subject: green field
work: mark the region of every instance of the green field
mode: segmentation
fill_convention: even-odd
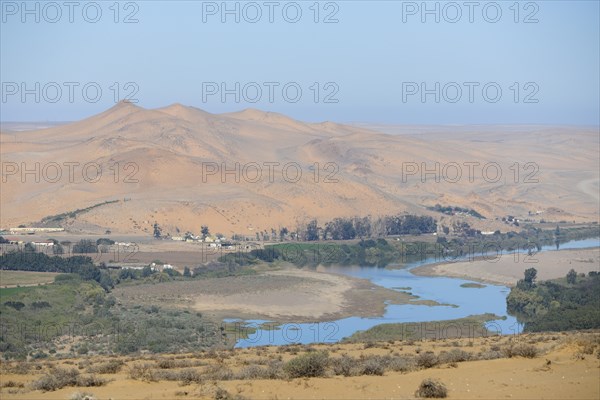
[[[24,286],[41,284],[52,283],[55,277],[59,273],[45,272],[15,271],[0,270],[0,285],[2,288],[19,285]]]

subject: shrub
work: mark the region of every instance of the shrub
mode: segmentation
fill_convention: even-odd
[[[92,374],[93,375],[84,375],[78,376],[76,383],[76,386],[85,387],[96,387],[105,385],[108,381],[105,379]]]
[[[325,375],[325,369],[328,363],[328,352],[312,352],[310,353],[306,353],[291,360],[285,364],[283,368],[290,378],[305,377],[319,377]]]
[[[110,360],[108,362],[96,365],[93,365],[87,368],[87,372],[91,373],[106,374],[114,374],[119,372],[122,368],[124,364],[122,360]]]
[[[131,379],[147,381],[156,381],[155,372],[152,364],[148,363],[135,363],[129,367],[129,376]]]
[[[200,383],[202,380],[201,375],[194,369],[189,368],[187,369],[181,370],[178,375],[180,382],[184,385],[188,385],[192,383]]]
[[[393,371],[402,372],[407,372],[411,371],[415,369],[415,363],[413,359],[399,356],[394,356],[396,357],[392,357],[388,364],[388,368]]]
[[[76,386],[78,382],[79,371],[74,368],[70,369],[55,368],[45,375],[32,383],[32,387],[34,390],[53,391],[68,386]]]
[[[385,371],[384,362],[380,357],[376,357],[370,358],[364,361],[361,367],[361,374],[364,375],[379,375],[379,376],[383,375]]]
[[[280,361],[273,361],[269,363],[265,372],[264,378],[267,379],[283,379],[285,375],[283,368],[284,364]]]
[[[234,374],[232,370],[222,365],[213,364],[207,367],[204,373],[207,379],[221,381],[226,380],[230,380],[234,379]]]
[[[415,393],[415,397],[430,398],[443,398],[447,397],[447,389],[443,383],[437,380],[427,378],[422,381],[419,387]]]
[[[189,367],[193,366],[195,364],[190,360],[186,360],[166,359],[161,359],[157,362],[157,366],[162,369],[182,368]]]
[[[448,352],[441,353],[438,360],[442,363],[455,363],[460,362],[467,361],[471,359],[471,353],[465,351],[460,349],[453,349]]]
[[[509,358],[517,356],[528,358],[534,358],[538,355],[539,351],[535,346],[526,344],[520,344],[516,345],[512,345],[504,349],[505,356]]]
[[[428,351],[429,352],[422,353],[417,356],[416,361],[417,365],[422,368],[430,368],[437,365],[439,361],[438,357],[432,352]]]
[[[357,362],[354,358],[344,355],[340,358],[338,358],[332,362],[333,370],[336,375],[342,375],[347,377],[352,376],[356,376],[357,372],[356,366]]]
[[[19,382],[11,381],[13,380],[7,380],[9,381],[1,382],[0,384],[0,388],[23,388],[24,386],[24,384]]]
[[[76,392],[71,395],[70,400],[94,400],[96,399],[93,394],[86,392]]]
[[[245,367],[237,374],[236,379],[249,380],[259,379],[263,379],[266,373],[266,369],[261,367],[257,365],[251,365],[246,367]]]

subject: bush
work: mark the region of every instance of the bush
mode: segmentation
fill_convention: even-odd
[[[96,365],[93,365],[87,368],[87,372],[91,373],[106,374],[114,374],[119,372],[122,368],[124,364],[122,360],[110,360],[108,362]]]
[[[192,366],[192,362],[189,360],[164,359],[163,359],[161,359],[157,362],[157,366],[162,369],[166,369],[181,368],[188,367]]]
[[[514,346],[512,345],[504,349],[505,356],[509,358],[517,356],[528,358],[536,358],[539,352],[535,346],[526,344],[519,344]]]
[[[438,360],[442,363],[454,363],[467,361],[471,359],[471,353],[465,351],[460,349],[453,349],[448,352],[441,353]]]
[[[79,372],[75,368],[69,369],[55,368],[45,375],[32,383],[32,387],[34,390],[49,391],[57,390],[67,386],[77,386],[79,376]]]
[[[92,393],[84,392],[75,392],[70,398],[70,400],[94,400],[96,399]]]
[[[0,388],[24,388],[24,384],[19,382],[11,381],[13,380],[7,380],[9,381],[1,382],[0,384]]]
[[[76,386],[83,387],[96,387],[105,385],[108,381],[105,379],[92,374],[93,375],[84,375],[78,376],[76,383]]]
[[[340,358],[337,358],[332,362],[333,370],[336,375],[342,375],[347,377],[351,376],[355,376],[357,373],[356,366],[357,362],[354,358],[344,355]]]
[[[447,389],[443,383],[437,380],[427,378],[422,381],[419,387],[415,393],[415,397],[430,398],[447,398]]]
[[[204,373],[207,379],[221,381],[234,379],[234,374],[232,370],[222,365],[218,365],[214,364],[216,365],[211,365],[207,367]]]
[[[379,375],[379,376],[383,375],[385,371],[384,362],[381,358],[377,357],[366,359],[363,363],[361,367],[361,375]]]
[[[283,368],[290,378],[307,377],[322,377],[325,373],[325,369],[328,363],[328,352],[312,352],[304,354],[293,359],[286,363]]]
[[[430,368],[437,365],[439,361],[438,357],[432,352],[427,351],[429,352],[422,353],[418,355],[416,359],[416,363],[419,367],[424,368]]]
[[[135,363],[129,367],[129,376],[131,379],[147,381],[156,381],[155,372],[152,364],[148,363]]]
[[[399,372],[407,372],[411,371],[415,369],[415,363],[413,359],[399,356],[394,356],[389,362],[388,369]]]
[[[180,381],[182,385],[188,385],[192,383],[200,383],[202,379],[200,374],[194,369],[189,368],[187,369],[181,370],[178,375]]]

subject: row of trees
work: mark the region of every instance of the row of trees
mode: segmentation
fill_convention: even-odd
[[[360,239],[372,237],[381,237],[393,235],[417,235],[429,233],[433,233],[437,231],[437,224],[436,220],[428,216],[404,215],[397,215],[395,216],[386,216],[373,219],[369,216],[365,217],[357,217],[347,218],[339,217],[325,223],[324,226],[319,226],[317,220],[313,219],[304,226],[300,226],[298,230],[299,238],[306,241],[314,241],[323,239],[342,240]]]

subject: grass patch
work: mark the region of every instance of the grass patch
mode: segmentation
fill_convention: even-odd
[[[484,288],[487,286],[482,284],[472,282],[468,282],[460,285],[460,287],[467,288]]]
[[[48,283],[52,283],[54,281],[54,277],[59,273],[45,272],[15,271],[0,270],[0,281],[2,286],[25,285],[32,285]]]
[[[356,332],[351,337],[343,339],[343,342],[361,342],[368,343],[377,341],[400,340],[417,340],[429,338],[442,339],[467,337],[476,336],[489,336],[494,334],[494,332],[488,331],[485,326],[486,322],[502,318],[496,315],[487,313],[488,314],[475,315],[459,319],[433,322],[417,323],[402,323],[384,324],[378,325],[365,331]],[[436,335],[434,338],[432,334]]]

